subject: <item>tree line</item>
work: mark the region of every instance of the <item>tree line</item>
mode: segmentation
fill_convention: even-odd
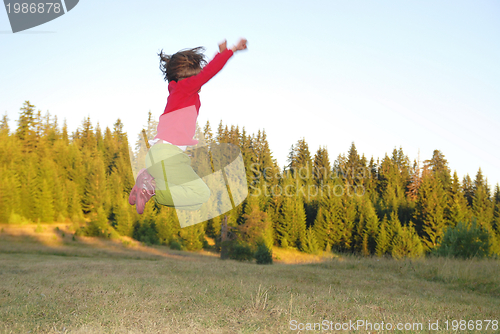
[[[500,191],[498,183],[492,191],[481,168],[472,179],[468,174],[461,178],[451,170],[443,153],[436,149],[428,160],[411,159],[399,148],[377,160],[360,155],[353,142],[346,154],[341,153],[333,159],[325,147],[320,147],[313,155],[303,137],[291,146],[286,166],[279,166],[273,156],[264,130],[249,135],[244,128],[220,122],[215,130],[208,121],[200,130],[208,144],[231,143],[240,147],[246,168],[249,195],[243,203],[228,213],[228,224],[237,229],[240,239],[250,245],[263,241],[268,245],[297,249],[309,253],[327,250],[382,256],[388,254],[394,257],[418,257],[437,248],[446,231],[460,223],[475,223],[487,234],[491,254],[500,255]],[[143,242],[193,250],[202,248],[206,242],[205,236],[217,239],[221,230],[221,216],[191,227],[180,229],[174,210],[149,201],[143,215],[138,215],[127,200],[134,181],[130,160],[143,158],[145,144],[141,134],[130,144],[119,118],[111,129],[93,125],[89,117],[84,118],[80,127],[70,134],[65,122],[60,127],[57,117],[36,111],[34,106],[27,100],[21,107],[16,129],[10,129],[6,114],[0,121],[0,223],[21,224],[31,222],[71,222],[78,233],[111,237],[121,235],[132,237]],[[154,134],[157,124],[150,112],[144,128],[150,137]]]

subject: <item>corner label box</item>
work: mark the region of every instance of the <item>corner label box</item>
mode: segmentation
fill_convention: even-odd
[[[61,0],[3,0],[13,33],[18,32],[32,28],[53,20],[65,14],[65,10]],[[73,9],[78,4],[79,0],[64,0],[64,4],[67,12]]]

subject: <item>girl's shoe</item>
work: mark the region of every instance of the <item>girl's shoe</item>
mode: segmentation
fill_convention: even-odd
[[[153,177],[148,173],[146,169],[142,169],[139,173],[137,178],[135,188],[136,186],[136,193],[135,191],[136,197],[135,203],[136,205],[136,209],[139,214],[143,214],[146,203],[151,199],[151,197],[155,195],[155,182]]]
[[[130,193],[129,198],[129,204],[131,205],[135,205],[136,203],[137,194],[137,190],[138,190],[136,185],[134,185]]]
[[[146,203],[148,202],[155,193],[147,190],[143,188],[136,192],[138,193],[136,203],[136,210],[138,214],[142,214],[144,211]]]
[[[138,189],[141,189],[144,181],[145,177],[149,176],[153,181],[154,183],[154,179],[149,174],[146,169],[141,169],[138,173],[138,174],[135,185],[133,187],[129,195],[129,204],[131,205],[135,205],[138,193]],[[152,190],[154,191],[154,187]]]

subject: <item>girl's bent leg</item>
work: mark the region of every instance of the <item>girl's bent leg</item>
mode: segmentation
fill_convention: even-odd
[[[181,209],[190,206],[199,206],[209,200],[210,194],[210,190],[206,184],[200,178],[180,185],[176,185],[169,182],[167,183],[168,189],[164,187],[159,186],[160,182],[164,184],[164,180],[157,180],[157,186],[156,190],[155,201],[160,204]]]
[[[210,190],[207,185],[203,182],[192,168],[190,158],[177,147],[169,144],[156,144],[150,150],[146,158],[146,165],[150,174],[155,178],[156,184],[156,192],[155,201],[160,204],[181,209],[186,209],[194,206],[198,207],[207,202],[210,196]]]

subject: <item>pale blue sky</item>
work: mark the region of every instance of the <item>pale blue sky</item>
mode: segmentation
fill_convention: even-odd
[[[53,21],[20,33],[12,35],[5,10],[0,7],[0,114],[7,112],[13,128],[23,101],[29,99],[37,108],[66,120],[72,132],[87,115],[102,127],[111,126],[118,117],[122,119],[131,141],[146,122],[149,109],[157,118],[164,111],[167,95],[167,85],[162,79],[156,54],[161,49],[172,53],[184,48],[204,45],[209,59],[216,53],[218,42],[226,38],[231,45],[240,37],[248,38],[248,51],[237,53],[222,72],[202,89],[199,121],[203,126],[208,119],[215,128],[220,121],[245,127],[251,133],[265,128],[275,157],[283,167],[290,146],[303,136],[309,144],[313,155],[320,145],[326,145],[333,161],[339,153],[346,153],[353,140],[360,153],[378,158],[401,146],[413,161],[420,151],[421,160],[429,159],[434,149],[440,149],[461,178],[467,173],[474,177],[480,166],[492,186],[500,180],[500,1],[456,1],[452,2],[418,1],[230,1],[102,1],[82,0],[72,11]]]

